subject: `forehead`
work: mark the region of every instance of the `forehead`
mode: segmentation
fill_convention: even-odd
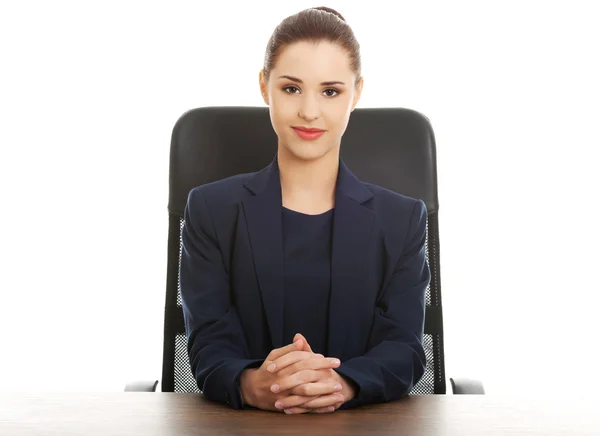
[[[297,77],[304,81],[308,82],[313,81],[317,82],[343,79],[354,76],[350,66],[350,59],[348,53],[339,45],[324,41],[319,43],[303,42],[295,43],[284,48],[278,57],[274,70],[277,70],[277,76],[283,74]]]

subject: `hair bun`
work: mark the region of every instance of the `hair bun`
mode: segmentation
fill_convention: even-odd
[[[340,19],[345,22],[346,22],[345,18],[338,12],[335,10],[331,8],[323,6],[319,7],[315,7],[311,9],[313,9],[320,10],[326,12],[331,13],[335,15]]]

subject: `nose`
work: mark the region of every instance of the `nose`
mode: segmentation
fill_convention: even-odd
[[[308,95],[305,95],[299,108],[298,116],[304,119],[308,122],[314,121],[319,118],[320,114],[320,109],[319,104],[316,98]]]

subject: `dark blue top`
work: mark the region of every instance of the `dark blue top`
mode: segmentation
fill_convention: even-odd
[[[189,193],[184,215],[180,270],[181,297],[192,374],[206,399],[230,405],[236,409],[247,408],[241,402],[238,380],[245,369],[260,366],[272,350],[284,346],[284,296],[283,219],[271,219],[282,216],[282,194],[277,159],[269,167],[256,173],[239,175],[193,188]],[[431,278],[427,263],[425,247],[428,208],[425,203],[358,180],[340,159],[336,191],[333,230],[329,324],[326,356],[339,358],[342,363],[335,371],[358,385],[358,397],[343,404],[340,409],[398,399],[408,394],[425,372],[427,358],[423,341],[426,290]],[[322,329],[313,328],[306,337],[320,336]]]
[[[333,209],[318,215],[309,215],[283,208],[284,287],[284,344],[291,343],[295,334],[300,333],[305,336],[313,351],[327,356],[327,342],[329,303],[331,280],[331,262]]]

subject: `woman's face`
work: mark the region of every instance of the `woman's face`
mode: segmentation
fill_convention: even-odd
[[[260,72],[260,87],[265,103],[269,105],[271,122],[278,137],[279,151],[302,160],[315,160],[332,151],[338,153],[342,135],[346,129],[350,114],[354,109],[359,99],[362,88],[362,77],[356,85],[356,76],[350,67],[350,59],[347,53],[341,46],[327,42],[312,43],[300,42],[283,48],[270,74],[268,83],[265,83],[263,72]],[[323,131],[320,135],[303,132],[301,128],[318,129]]]

